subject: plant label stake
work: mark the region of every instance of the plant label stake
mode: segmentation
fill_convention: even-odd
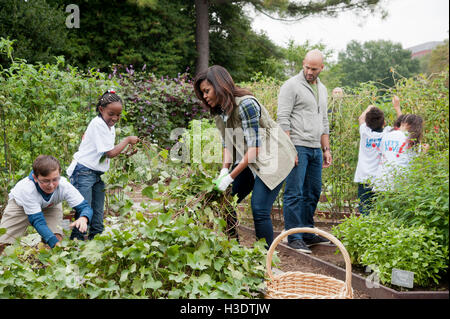
[[[399,269],[393,268],[392,271],[391,283],[394,285],[400,286],[408,288],[413,288],[414,276],[414,272],[407,271]]]

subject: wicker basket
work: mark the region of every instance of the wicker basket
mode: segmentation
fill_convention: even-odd
[[[276,237],[269,249],[266,261],[268,277],[271,279],[266,281],[266,290],[265,299],[353,299],[353,291],[351,285],[351,263],[349,255],[342,243],[338,239],[332,235],[316,228],[294,228],[287,231],[283,231],[280,235]],[[300,232],[305,233],[313,233],[328,239],[337,246],[344,257],[346,268],[346,275],[345,282],[324,275],[309,273],[305,273],[296,271],[283,273],[279,275],[274,275],[271,268],[272,262],[272,257],[276,247],[282,239],[291,234]]]

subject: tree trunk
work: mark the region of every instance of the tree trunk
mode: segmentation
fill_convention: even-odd
[[[207,69],[209,65],[209,17],[208,12],[209,0],[195,0],[196,20],[196,32],[195,36],[196,40],[197,55],[196,68],[196,74]]]

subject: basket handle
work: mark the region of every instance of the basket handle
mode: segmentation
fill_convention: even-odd
[[[346,267],[345,266],[346,271],[345,282],[346,293],[352,295],[351,282],[352,275],[351,268],[351,263],[349,255],[343,244],[334,236],[326,232],[316,228],[303,227],[305,228],[294,228],[284,231],[275,238],[270,247],[266,259],[266,265],[267,273],[273,282],[274,278],[272,271],[272,257],[276,247],[286,236],[296,233],[313,233],[328,239],[338,247],[344,258]]]

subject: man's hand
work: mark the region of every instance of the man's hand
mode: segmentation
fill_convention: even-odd
[[[70,224],[70,227],[74,227],[78,228],[79,231],[83,233],[87,231],[87,224],[88,220],[85,216],[78,218],[77,220]]]
[[[330,166],[332,162],[332,158],[330,150],[326,150],[323,154],[323,166],[321,167],[326,168]]]

